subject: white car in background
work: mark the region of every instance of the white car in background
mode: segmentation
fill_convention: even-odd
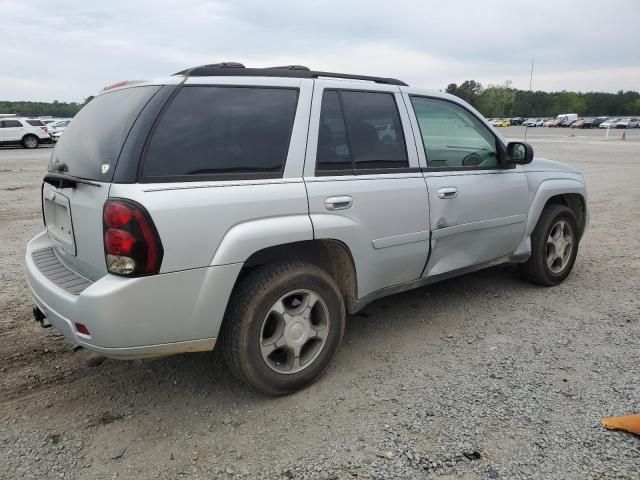
[[[47,132],[46,128],[40,120],[36,119],[21,118],[15,117],[6,117],[0,119],[0,145],[11,145],[9,144],[21,145],[25,148],[32,149],[37,148],[39,144],[46,143],[51,143],[51,137]]]
[[[611,128],[619,128],[617,129],[626,128],[638,128],[640,125],[640,123],[637,118],[624,118],[616,122],[611,125]]]
[[[615,128],[614,125],[616,123],[621,120],[623,120],[620,118],[613,118],[601,123],[599,126],[599,128]]]
[[[62,119],[48,125],[48,133],[52,136],[52,140],[55,142],[59,138],[71,121],[71,119]]]

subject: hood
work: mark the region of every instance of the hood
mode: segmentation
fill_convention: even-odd
[[[557,171],[581,174],[578,170],[570,166],[560,162],[552,160],[544,159],[539,157],[535,157],[531,163],[523,166],[522,167],[525,172],[544,171]]]

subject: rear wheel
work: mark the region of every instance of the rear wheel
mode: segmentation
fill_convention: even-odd
[[[29,149],[33,149],[38,147],[39,141],[37,137],[33,135],[28,135],[23,138],[22,143],[23,147]]]
[[[547,286],[552,286],[561,283],[570,273],[573,267],[577,253],[579,240],[577,222],[571,209],[563,205],[548,205],[543,211],[532,235],[531,244],[532,251],[531,256],[523,266],[523,273],[526,278],[536,284]]]
[[[345,323],[345,311],[342,296],[334,280],[324,271],[312,265],[299,262],[292,262],[264,266],[258,268],[241,281],[234,292],[225,318],[221,336],[226,361],[237,377],[264,393],[272,395],[283,395],[299,390],[316,380],[325,370],[338,349],[343,335]]]

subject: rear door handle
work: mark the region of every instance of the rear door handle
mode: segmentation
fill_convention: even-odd
[[[346,195],[342,196],[330,197],[325,200],[325,205],[328,210],[339,210],[351,208],[353,204],[353,197]]]
[[[458,194],[458,192],[457,188],[453,187],[446,187],[438,189],[438,197],[441,199],[449,199],[456,198]]]

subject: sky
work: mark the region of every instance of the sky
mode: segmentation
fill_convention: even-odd
[[[162,0],[0,0],[0,29],[3,46],[0,50],[0,100],[61,101],[81,101],[113,82],[162,77],[192,66],[234,60],[255,67],[300,63],[316,70],[396,77],[414,86],[439,90],[468,79],[479,81],[485,86],[511,80],[513,88],[528,89],[531,62],[534,58],[533,90],[599,91],[640,90],[640,0],[500,0],[421,0],[280,0],[259,1],[237,0],[187,0],[170,2]]]

